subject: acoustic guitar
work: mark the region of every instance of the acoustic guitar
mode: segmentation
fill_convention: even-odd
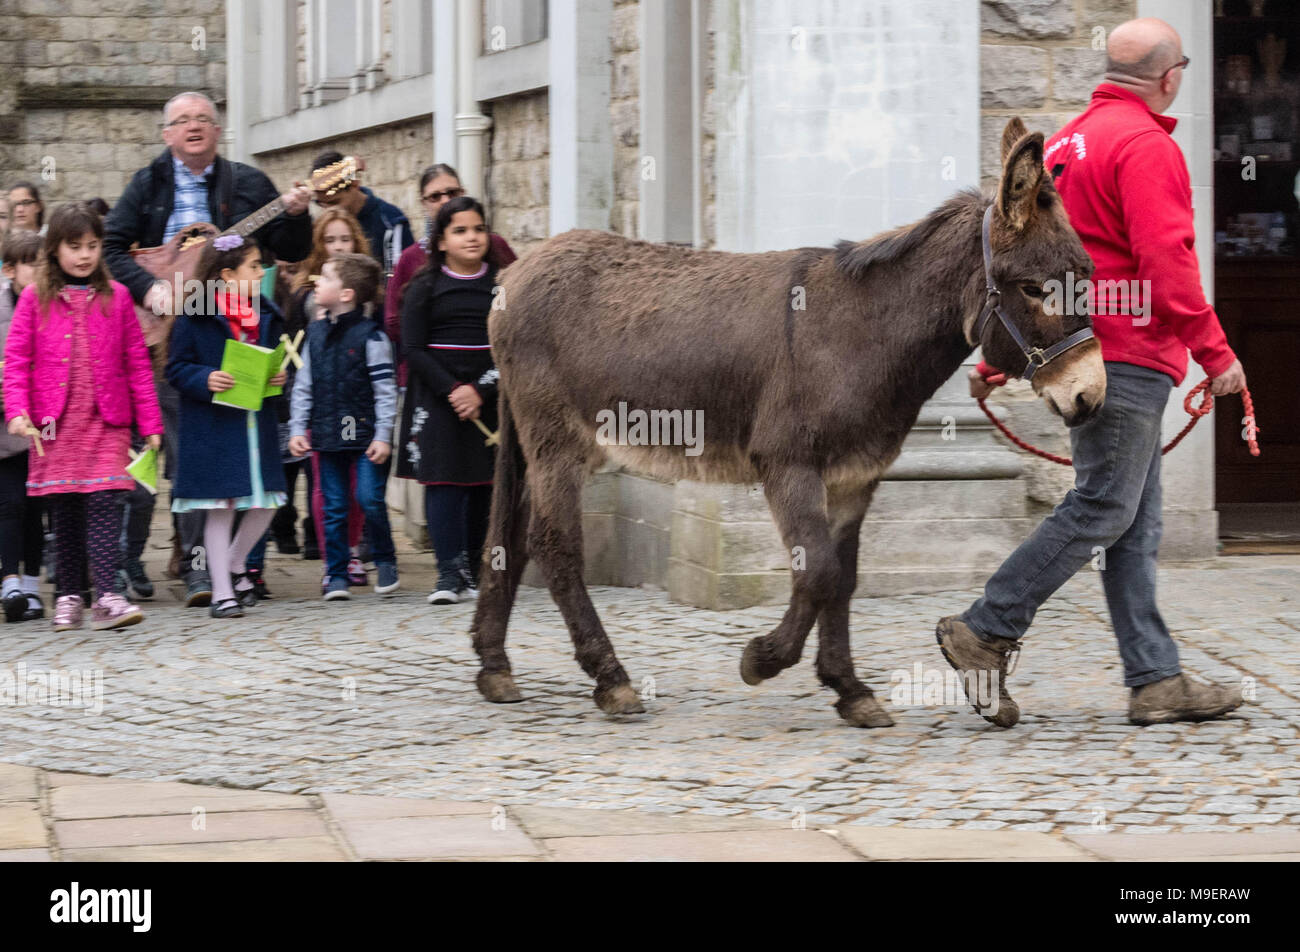
[[[136,263],[156,278],[172,287],[173,301],[177,295],[173,283],[179,278],[182,285],[194,276],[202,251],[209,240],[226,235],[249,236],[285,211],[283,197],[278,197],[224,231],[209,223],[196,223],[183,228],[163,245],[130,251]],[[338,162],[314,171],[305,185],[312,190],[323,192],[331,196],[352,184],[364,167],[362,161],[348,155]],[[155,315],[151,310],[138,306],[136,310],[146,341],[155,357],[156,365],[160,357],[165,362],[165,347],[175,315]]]

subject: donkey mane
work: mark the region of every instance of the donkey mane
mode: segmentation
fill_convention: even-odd
[[[902,226],[865,241],[856,242],[841,240],[835,244],[835,262],[838,269],[854,280],[862,280],[873,265],[892,263],[920,247],[943,225],[984,199],[976,188],[963,189],[924,218],[910,225]]]

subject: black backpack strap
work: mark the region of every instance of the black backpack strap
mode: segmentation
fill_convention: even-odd
[[[218,178],[218,191],[219,209],[222,219],[220,226],[222,230],[230,227],[231,204],[233,196],[233,162],[229,160],[222,160],[220,164],[220,172]]]

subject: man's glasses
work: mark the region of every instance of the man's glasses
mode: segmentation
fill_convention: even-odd
[[[464,188],[458,187],[442,190],[432,192],[422,196],[422,201],[427,204],[435,204],[441,202],[442,198],[452,199],[466,194]]]
[[[1176,69],[1182,68],[1185,69],[1189,66],[1190,60],[1188,56],[1184,55],[1181,60],[1167,69],[1161,74],[1160,79],[1162,80],[1171,72]]]
[[[166,123],[166,128],[174,128],[184,126],[193,123],[197,123],[203,126],[208,126],[215,125],[216,120],[213,117],[204,115],[198,116],[187,116],[181,117]]]

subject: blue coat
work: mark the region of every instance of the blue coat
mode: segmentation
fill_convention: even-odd
[[[178,461],[171,495],[179,499],[228,499],[252,494],[246,411],[214,404],[206,383],[211,372],[220,369],[226,340],[233,338],[226,317],[219,315],[177,317],[172,334],[165,377],[180,394]],[[287,491],[279,445],[277,403],[285,397],[274,397],[264,400],[262,410],[257,413],[261,478],[266,491]],[[286,328],[281,312],[266,298],[262,297],[258,344],[274,348]]]

